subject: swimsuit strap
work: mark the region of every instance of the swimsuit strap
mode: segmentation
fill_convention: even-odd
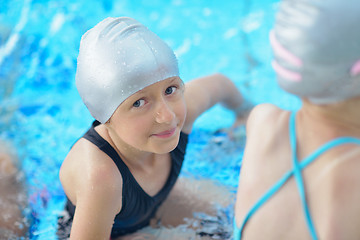
[[[316,232],[310,213],[306,199],[306,196],[303,178],[301,172],[297,156],[297,152],[296,129],[296,114],[297,113],[293,112],[290,117],[289,126],[290,142],[292,153],[293,170],[294,176],[298,189],[304,213],[306,220],[307,225],[311,235],[312,239],[317,240],[317,236]],[[332,147],[328,145],[325,147],[323,147],[318,150],[320,150],[319,154],[320,154],[326,151]],[[314,161],[316,158],[313,153],[310,157],[311,158],[310,162]]]
[[[297,160],[296,149],[296,137],[295,120],[296,112],[293,112],[290,118],[289,124],[290,136],[290,142],[292,151],[293,165],[294,167],[283,175],[253,206],[248,213],[244,219],[242,224],[237,232],[238,239],[241,239],[244,228],[246,224],[252,215],[283,186],[292,175],[294,175],[298,188],[304,212],[307,222],[308,227],[311,235],[313,239],[318,240],[316,233],[310,214],[307,204],[305,190],[301,173],[301,170],[305,168],[310,164],[322,154],[328,150],[337,146],[349,143],[354,144],[360,145],[360,139],[355,138],[351,137],[343,137],[337,138],[324,144],[313,153],[309,156],[299,163]]]
[[[130,177],[131,173],[130,171],[114,148],[104,139],[96,132],[95,127],[101,124],[100,123],[99,121],[94,121],[91,127],[86,133],[83,137],[95,145],[102,151],[110,157],[114,162],[122,175],[123,181],[127,181],[127,179],[129,175]]]
[[[337,146],[345,144],[356,144],[360,145],[360,139],[355,138],[351,137],[340,137],[328,142],[320,147],[316,151],[306,158],[299,164],[297,156],[296,131],[296,112],[292,112],[290,119],[289,129],[290,135],[290,141],[292,152],[293,169],[294,177],[296,181],[303,208],[304,213],[306,220],[312,239],[318,239],[316,232],[310,213],[306,199],[306,195],[305,190],[303,178],[301,172],[301,170],[316,159],[322,154],[327,151]]]

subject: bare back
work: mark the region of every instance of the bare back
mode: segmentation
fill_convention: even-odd
[[[329,150],[319,157],[310,165],[302,171],[309,210],[314,223],[315,228],[320,239],[355,239],[360,233],[356,227],[360,222],[357,217],[360,213],[360,208],[357,203],[360,199],[360,192],[354,190],[360,187],[360,178],[355,169],[359,169],[360,147],[352,144],[346,144]],[[289,122],[290,112],[281,110],[273,105],[260,105],[254,109],[249,118],[248,125],[247,145],[245,150],[240,178],[236,207],[236,214],[237,226],[240,226],[245,216],[251,208],[267,190],[287,172],[293,169],[292,164],[291,149],[289,139]],[[265,236],[269,239],[311,239],[307,226],[295,180],[292,176],[273,197],[262,205],[245,226],[243,233],[245,239],[261,239]],[[325,130],[326,126],[320,127],[321,123],[315,123],[307,122],[307,116],[300,113],[297,117],[297,156],[300,161],[306,157],[323,144],[329,141],[335,133],[329,130],[326,135],[320,133]]]

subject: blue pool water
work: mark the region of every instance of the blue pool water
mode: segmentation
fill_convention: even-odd
[[[17,149],[29,189],[29,207],[27,211],[32,221],[30,232],[30,239],[55,239],[55,224],[58,213],[62,210],[65,198],[58,177],[59,168],[70,147],[89,126],[92,119],[83,104],[74,86],[74,77],[79,44],[82,34],[101,20],[109,16],[127,16],[135,18],[146,25],[170,45],[178,57],[181,76],[185,82],[197,77],[217,72],[223,73],[230,77],[243,92],[245,96],[255,103],[270,102],[287,109],[296,108],[299,104],[298,100],[286,94],[277,87],[270,64],[271,54],[268,41],[268,33],[273,23],[278,0],[152,0],[105,0],[99,1],[75,0],[0,0],[0,138],[11,142]],[[244,132],[236,142],[213,134],[217,129],[230,126],[233,120],[233,114],[217,106],[198,118],[190,138],[190,143],[182,175],[209,178],[222,183],[234,189],[237,184],[245,138]]]

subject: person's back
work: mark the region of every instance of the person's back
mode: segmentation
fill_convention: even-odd
[[[360,140],[358,144],[345,144],[328,150],[302,171],[306,193],[306,197],[317,234],[320,239],[357,239],[356,236],[360,236],[359,220],[360,209],[357,204],[360,200],[360,193],[358,189],[360,185],[360,176],[357,171],[360,167]],[[271,105],[260,105],[254,109],[249,118],[248,125],[247,145],[240,178],[236,212],[237,226],[241,226],[241,221],[257,201],[280,179],[289,171],[293,169],[288,125],[291,113],[277,108]],[[291,177],[284,184],[269,200],[265,202],[253,216],[244,229],[244,239],[263,239],[265,235],[267,239],[311,239],[295,179]],[[360,126],[355,129],[346,124],[343,129],[339,128],[334,129],[332,125],[339,124],[329,119],[324,115],[306,111],[306,103],[303,108],[297,113],[296,122],[297,134],[297,154],[299,161],[309,156],[322,145],[335,137],[344,136],[356,136],[360,139]],[[360,112],[353,111],[358,115],[360,121]],[[360,99],[357,99],[358,107],[360,107]]]
[[[351,27],[359,17],[360,4],[352,0],[345,3],[336,0],[323,2],[288,0],[284,0],[281,4],[274,32],[270,34],[275,56],[274,68],[277,73],[279,86],[303,99],[303,105],[299,111],[293,112],[287,111],[270,104],[259,105],[251,112],[247,125],[247,140],[240,177],[235,213],[235,239],[360,239],[359,199],[360,177],[358,173],[360,166],[360,36],[359,29]],[[342,35],[344,41],[338,43],[337,38]]]

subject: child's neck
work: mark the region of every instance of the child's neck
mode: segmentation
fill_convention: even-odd
[[[122,141],[111,127],[106,127],[106,131],[108,135],[109,143],[113,146],[120,156],[121,158],[126,164],[129,168],[144,169],[151,167],[154,163],[156,154],[151,152],[142,151],[131,146]]]
[[[311,122],[315,122],[325,127],[329,127],[329,129],[335,130],[336,133],[340,135],[350,135],[356,137],[360,137],[360,97],[347,100],[340,103],[325,105],[317,105],[313,104],[306,100],[303,100],[303,106],[301,110],[301,114],[305,117],[309,117]]]

